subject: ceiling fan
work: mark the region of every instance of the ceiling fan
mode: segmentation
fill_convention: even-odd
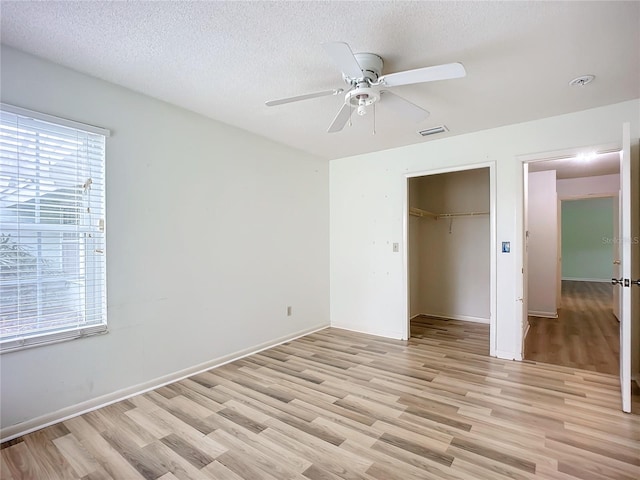
[[[378,102],[382,102],[402,115],[416,122],[423,120],[429,116],[429,112],[400,96],[389,91],[388,88],[397,86],[464,77],[467,73],[461,63],[452,63],[382,75],[383,61],[381,57],[372,53],[353,53],[348,44],[343,42],[322,43],[323,48],[341,70],[346,87],[289,97],[265,102],[268,107],[325,96],[344,94],[344,102],[327,131],[332,133],[341,131],[350,118],[354,108],[359,116],[367,114],[367,108]]]

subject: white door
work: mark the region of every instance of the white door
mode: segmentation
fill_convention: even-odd
[[[622,273],[620,257],[621,256],[619,239],[622,238],[622,226],[620,220],[620,195],[618,194],[613,200],[614,207],[613,218],[613,234],[615,238],[613,242],[613,255],[612,276],[612,280],[622,278]],[[620,303],[621,301],[620,288],[613,287],[613,312],[615,317],[620,321]]]
[[[556,311],[562,307],[562,202],[559,198],[557,201],[557,232],[558,236],[557,245],[557,259],[556,282]]]
[[[522,357],[524,360],[525,354],[525,333],[529,325],[528,316],[528,298],[529,294],[528,289],[528,262],[529,240],[529,217],[528,213],[529,207],[529,188],[528,184],[529,166],[526,162],[523,166],[524,181],[523,183],[524,195],[524,244],[523,267],[522,271],[523,277],[523,290],[522,295],[519,299],[522,303],[522,321],[521,328],[523,333],[522,338]]]
[[[631,281],[632,252],[631,231],[631,153],[630,124],[626,122],[623,126],[623,146],[621,154],[621,164],[620,215],[621,235],[619,239],[622,282],[613,287],[620,290],[621,299],[620,308],[620,374],[622,405],[622,411],[631,412],[631,321],[632,317],[631,306],[631,298],[632,294],[630,281]]]

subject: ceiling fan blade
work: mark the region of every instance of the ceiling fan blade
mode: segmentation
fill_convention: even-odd
[[[322,46],[340,69],[342,73],[351,78],[359,78],[363,76],[361,68],[348,44],[343,42],[330,42],[328,43],[323,43]]]
[[[326,132],[333,133],[341,131],[344,127],[350,116],[351,112],[351,108],[349,104],[344,103]]]
[[[265,101],[265,106],[273,106],[305,100],[324,96],[335,95],[342,93],[344,89],[332,89],[334,90],[329,90],[318,92],[300,95],[281,99]]]
[[[427,67],[411,70],[384,75],[379,80],[380,84],[386,86],[396,86],[457,78],[463,77],[467,74],[463,65],[459,63],[452,63],[437,66]]]
[[[427,118],[431,113],[400,96],[388,91],[380,91],[381,97],[380,104],[392,109],[399,115],[400,115],[404,118],[407,118],[417,123]]]

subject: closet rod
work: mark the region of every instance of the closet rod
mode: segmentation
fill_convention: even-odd
[[[439,214],[413,207],[410,207],[409,212],[410,215],[420,217],[431,217],[436,219],[443,218],[464,217],[489,215],[489,212],[471,212],[449,213],[445,213]]]
[[[410,215],[420,217],[424,217],[426,216],[436,218],[438,217],[438,214],[433,213],[428,211],[413,207],[410,207],[409,212]]]
[[[480,216],[489,215],[489,212],[468,212],[466,213],[447,213],[439,214],[438,213],[437,218],[448,218],[459,217]]]

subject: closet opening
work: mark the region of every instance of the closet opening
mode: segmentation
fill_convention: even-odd
[[[435,349],[440,345],[477,355],[495,355],[494,326],[491,313],[495,310],[495,230],[494,220],[495,198],[492,187],[493,167],[489,165],[459,170],[425,174],[408,178],[407,247],[409,334],[410,340],[427,343]]]

